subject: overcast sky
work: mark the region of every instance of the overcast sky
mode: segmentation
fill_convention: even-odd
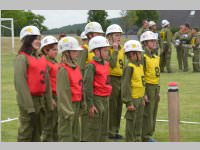
[[[88,10],[32,10],[35,14],[39,14],[44,16],[46,19],[44,23],[49,29],[62,27],[67,25],[71,25],[81,23],[83,23],[87,21],[88,14],[87,16]],[[120,11],[122,10],[106,10],[108,13],[108,18],[113,18],[120,17]]]

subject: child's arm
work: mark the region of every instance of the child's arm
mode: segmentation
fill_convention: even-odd
[[[57,73],[56,80],[56,84],[57,82],[56,88],[58,100],[58,110],[62,110],[61,111],[66,119],[70,117],[70,116],[74,114],[73,108],[72,105],[72,99],[70,85],[67,72],[66,71],[62,66],[58,71]]]
[[[128,66],[126,68],[125,66],[124,73],[122,79],[122,100],[126,105],[127,107],[131,105],[133,105],[132,102],[132,98],[131,93],[132,95],[131,84],[131,79],[133,71],[134,71],[133,68],[132,68]]]
[[[85,96],[84,96],[87,103],[88,108],[92,107],[94,105],[93,102],[93,97],[94,99],[93,92],[93,83],[95,71],[94,65],[92,64],[88,64],[86,68],[83,81],[84,85],[84,92]]]
[[[113,50],[113,52],[110,51],[110,56],[109,61],[111,69],[112,68],[116,67],[117,60],[118,52],[119,51]]]
[[[27,74],[26,75],[27,71],[28,63],[26,57],[23,55],[18,55],[16,58],[16,60],[14,66],[14,78],[15,88],[17,93],[17,97],[18,105],[23,109],[27,111],[27,113],[31,113],[36,111],[35,110],[33,103],[31,94],[29,90],[29,88],[27,84],[26,78]]]

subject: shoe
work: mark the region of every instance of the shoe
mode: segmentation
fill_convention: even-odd
[[[116,135],[110,135],[109,138],[112,139],[118,140],[119,139],[123,139],[123,136],[119,134],[114,134]]]
[[[118,139],[123,139],[123,136],[119,134],[117,134],[114,136]]]
[[[157,141],[151,138],[147,141],[150,142],[155,142]]]

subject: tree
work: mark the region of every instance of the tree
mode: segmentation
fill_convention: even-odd
[[[21,29],[26,25],[27,21],[26,15],[25,15],[24,11],[20,10],[2,10],[1,13],[1,17],[4,18],[13,18],[14,24],[14,35],[17,36],[19,35]],[[2,28],[2,35],[6,36],[10,35],[9,31],[6,29]],[[9,26],[9,23],[4,21],[3,23],[2,21],[2,25]]]
[[[46,31],[47,31],[48,28],[47,27],[43,25],[44,20],[45,22],[45,17],[40,15],[37,15],[30,11],[28,11],[27,13],[26,11],[27,22],[28,24],[33,25],[38,27],[41,32]]]
[[[146,19],[150,21],[151,20],[155,21],[156,23],[159,19],[159,15],[157,11],[155,10],[137,10],[136,13],[138,19],[137,19],[135,23],[139,28],[141,26],[144,19]]]
[[[120,13],[120,14],[122,17],[121,16],[121,21],[122,27],[126,35],[126,38],[128,34],[128,30],[132,27],[133,27],[134,24],[137,19],[136,12],[137,11],[131,10],[122,10]]]
[[[30,25],[34,25],[38,27],[39,28],[41,32],[46,31],[48,29],[47,27],[43,25],[43,23],[45,20],[45,18],[43,16],[34,14],[34,13],[30,11],[18,10],[2,10],[1,12],[2,18],[13,18],[14,22],[14,30],[15,36],[19,36],[19,34],[21,30],[24,26]],[[8,32],[10,31],[3,29],[2,30],[2,35],[9,35]],[[8,23],[6,22],[2,22],[2,24],[8,26]]]
[[[105,32],[107,28],[110,24],[110,21],[106,19],[108,16],[107,12],[104,10],[89,10],[88,13],[89,16],[88,17],[87,22],[90,22],[95,21],[101,24],[102,27]]]

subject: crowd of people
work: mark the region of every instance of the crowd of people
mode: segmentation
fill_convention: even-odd
[[[128,40],[122,46],[121,42],[123,31],[119,25],[115,24],[110,25],[104,33],[99,22],[91,22],[86,25],[84,30],[80,36],[81,43],[74,37],[63,34],[58,39],[51,35],[46,36],[42,38],[39,29],[35,26],[25,26],[20,33],[20,39],[22,44],[16,57],[14,68],[14,80],[17,97],[17,101],[19,108],[19,125],[17,141],[22,142],[81,142],[105,142],[109,139],[113,140],[124,139],[128,142],[152,142],[156,141],[152,137],[155,131],[158,106],[160,99],[160,72],[164,72],[166,66],[168,73],[172,72],[170,64],[172,46],[171,41],[176,46],[179,69],[184,71],[188,71],[188,49],[193,47],[193,63],[194,71],[199,71],[199,40],[198,29],[194,28],[191,31],[188,24],[180,26],[180,30],[172,37],[169,20],[162,20],[162,30],[158,34],[155,22],[144,20],[143,26],[138,32],[138,40]],[[119,134],[123,103],[126,107],[125,120],[126,118],[125,135]],[[57,59],[58,52],[61,56]]]

